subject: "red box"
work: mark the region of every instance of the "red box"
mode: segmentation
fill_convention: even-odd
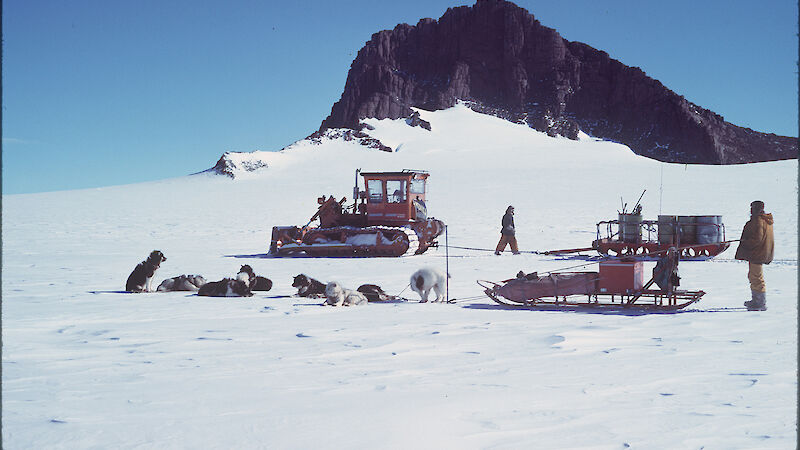
[[[630,293],[641,289],[644,284],[643,265],[642,261],[602,261],[599,265],[599,274],[598,289],[599,293]]]

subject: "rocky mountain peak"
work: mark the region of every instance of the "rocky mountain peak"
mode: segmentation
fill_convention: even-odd
[[[647,75],[638,67],[629,67],[584,43],[566,41],[554,29],[543,26],[526,10],[505,0],[478,0],[474,5],[450,8],[437,20],[426,18],[413,25],[404,24],[373,34],[352,63],[341,99],[333,105],[331,113],[322,123],[319,131],[338,128],[361,129],[362,118],[394,119],[412,116],[411,106],[433,111],[448,108],[463,99],[474,109],[528,125],[545,133],[576,139],[579,132],[625,144],[639,154],[663,161],[686,163],[727,164],[797,158],[798,139],[757,132],[728,123],[719,115],[690,102]]]

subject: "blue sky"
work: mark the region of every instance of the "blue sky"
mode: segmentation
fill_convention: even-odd
[[[415,24],[422,17],[439,18],[448,7],[475,4],[471,2],[431,0],[378,1],[370,0],[317,1],[179,0],[3,0],[3,131],[3,194],[11,194],[117,185],[181,176],[210,168],[224,151],[278,150],[316,130],[342,92],[351,61],[372,33],[403,23]],[[786,0],[748,2],[675,0],[667,2],[572,0],[553,1],[522,0],[515,2],[567,39],[584,42],[631,66],[637,66],[689,100],[724,116],[729,122],[761,131],[797,137],[798,117],[797,78],[797,2]]]

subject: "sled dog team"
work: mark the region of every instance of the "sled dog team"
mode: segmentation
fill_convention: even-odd
[[[243,264],[235,278],[224,278],[218,281],[208,282],[200,275],[182,275],[164,280],[157,288],[156,292],[181,291],[197,292],[198,296],[224,297],[251,297],[254,291],[269,291],[273,284],[270,279],[256,275],[251,266]],[[314,298],[325,297],[324,305],[339,306],[350,306],[366,304],[371,301],[385,301],[395,298],[385,293],[379,286],[371,284],[360,285],[356,290],[344,288],[340,283],[333,281],[326,284],[304,274],[300,274],[294,277],[292,286],[298,289],[296,296]],[[445,291],[446,275],[437,268],[426,267],[416,271],[410,278],[410,288],[420,295],[421,302],[427,302],[431,290],[435,293],[434,303],[445,301]],[[154,292],[152,284],[155,273],[167,259],[161,251],[155,250],[146,259],[136,266],[128,278],[126,284],[126,292]]]

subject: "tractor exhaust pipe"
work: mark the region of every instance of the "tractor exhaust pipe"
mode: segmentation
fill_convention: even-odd
[[[356,212],[357,210],[357,206],[359,194],[358,185],[358,177],[360,173],[361,169],[359,167],[355,172],[355,180],[353,192],[353,198],[354,202],[353,211]]]

